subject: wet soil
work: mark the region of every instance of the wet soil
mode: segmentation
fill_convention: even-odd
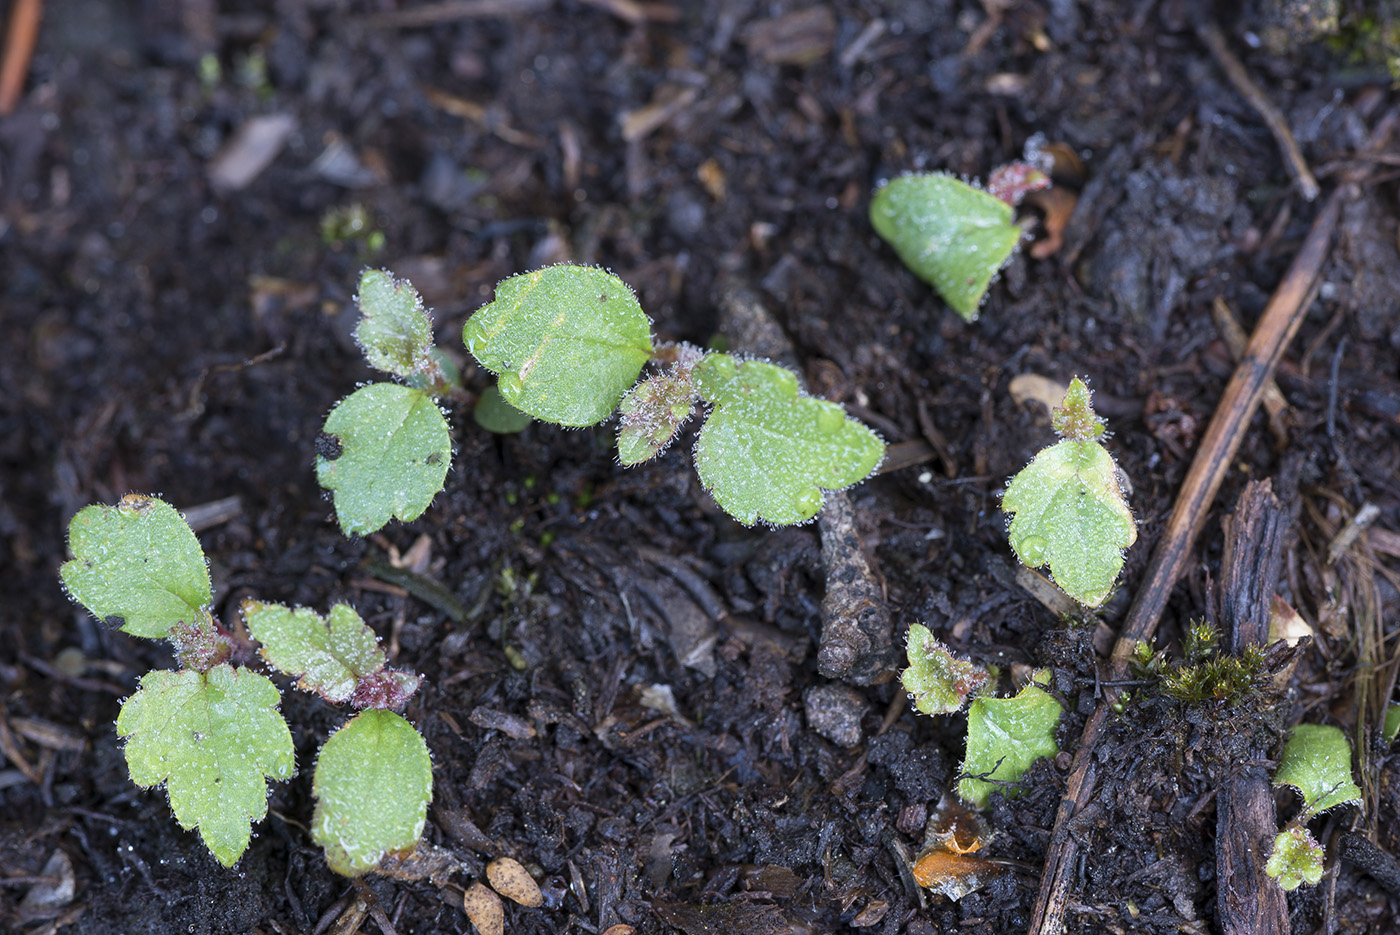
[[[478,1],[437,7],[376,1],[50,0],[25,98],[0,124],[0,564],[0,741],[0,929],[23,933],[311,933],[341,914],[348,889],[309,840],[310,769],[270,791],[270,813],[238,867],[226,872],[171,818],[164,794],[130,784],[112,721],[142,672],[174,664],[164,648],[110,630],[67,601],[56,583],[67,519],[83,505],[151,492],[196,515],[225,623],[246,595],[319,608],[350,600],[425,684],[406,711],[433,749],[435,794],[424,839],[459,864],[435,881],[370,878],[369,889],[398,933],[468,932],[460,892],[493,856],[518,858],[543,884],[543,907],[507,906],[507,933],[756,932],[1000,933],[1026,930],[1074,745],[1099,696],[1092,622],[1064,622],[1018,585],[997,498],[1007,478],[1052,438],[1045,407],[1009,392],[1019,374],[1089,378],[1141,526],[1118,592],[1097,615],[1110,628],[1120,623],[1234,364],[1210,310],[1222,298],[1249,330],[1319,210],[1297,194],[1275,140],[1195,36],[1192,3],[1090,3]],[[706,343],[722,325],[724,288],[747,284],[781,325],[810,388],[866,417],[891,442],[927,440],[939,454],[851,490],[851,509],[899,646],[911,622],[1006,675],[1045,666],[1065,707],[1060,756],[1037,764],[1016,797],[994,796],[986,855],[1004,863],[990,885],[955,902],[918,890],[905,863],[962,760],[963,719],[916,717],[892,677],[855,687],[817,673],[825,579],[819,528],[745,529],[717,511],[694,479],[684,441],[651,465],[620,471],[608,428],[492,436],[471,421],[470,399],[490,382],[461,352],[460,325],[506,275],[562,260],[605,265],[633,284],[661,337]],[[1256,416],[1163,621],[1158,644],[1174,654],[1187,621],[1211,615],[1226,516],[1245,480],[1270,476],[1291,518],[1280,593],[1314,629],[1275,716],[1362,730],[1370,805],[1313,823],[1329,845],[1353,827],[1392,854],[1400,845],[1395,761],[1358,716],[1358,672],[1384,670],[1393,640],[1400,552],[1400,264],[1393,148],[1346,207],[1318,294],[1280,367],[1286,437]],[[1071,829],[1081,848],[1065,916],[1069,932],[1216,931],[1215,788],[1259,738],[1253,709],[1224,700],[1183,708],[1144,691],[1103,741],[1097,797]],[[311,469],[317,430],[331,405],[371,375],[349,337],[357,272],[371,263],[412,279],[434,310],[441,345],[462,362],[466,396],[453,402],[456,452],[446,489],[422,519],[353,542],[340,535]],[[1038,135],[1083,159],[1077,210],[1056,253],[1015,256],[973,324],[963,323],[874,236],[865,214],[876,183],[921,168],[981,178]],[[1328,191],[1394,97],[1387,74],[1332,42],[1254,43],[1273,21],[1253,7],[1219,21],[1234,51],[1279,106]],[[1289,895],[1293,931],[1394,932],[1400,902],[1354,863],[1331,858],[1323,884]],[[286,686],[283,702],[304,767],[342,715]],[[1380,511],[1350,549],[1329,564],[1328,542],[1366,502]],[[237,143],[252,128],[274,137],[265,161]],[[46,901],[42,872],[74,884]],[[384,579],[410,553],[418,577]]]

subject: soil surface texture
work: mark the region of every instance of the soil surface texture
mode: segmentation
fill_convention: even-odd
[[[0,932],[43,933],[471,933],[462,897],[494,858],[516,859],[542,887],[541,906],[503,903],[508,935],[670,935],[1321,932],[1400,932],[1400,762],[1381,730],[1395,680],[1400,603],[1400,134],[1384,36],[1400,35],[1394,8],[1363,18],[1353,3],[1087,0],[47,0],[17,105],[0,126]],[[404,711],[432,749],[434,794],[417,859],[354,882],[332,873],[310,835],[315,751],[347,716],[276,675],[297,752],[297,775],[269,785],[268,811],[240,863],[226,870],[173,818],[165,791],[133,785],[113,722],[145,672],[175,667],[168,645],[116,631],[67,599],[57,579],[72,514],[133,492],[160,496],[188,516],[210,561],[215,617],[235,638],[236,662],[263,670],[237,612],[246,597],[316,608],[353,603],[396,665],[425,677]],[[716,507],[691,468],[695,425],[654,462],[625,470],[615,463],[615,425],[491,434],[473,420],[473,403],[494,381],[462,348],[462,324],[506,277],[562,261],[606,267],[633,286],[659,337],[789,361],[812,393],[842,403],[891,445],[877,475],[837,496],[819,523],[745,528]],[[374,375],[353,341],[355,287],[366,266],[411,279],[433,311],[439,346],[461,367],[462,389],[447,399],[455,450],[445,489],[420,519],[347,539],[312,468],[330,407]],[[1048,406],[1076,374],[1090,383],[1139,528],[1115,593],[1096,611],[1077,607],[1015,560],[999,500],[1009,478],[1054,439]],[[1009,695],[1036,669],[1062,707],[1057,754],[991,797],[977,854],[943,856],[939,879],[967,884],[959,900],[914,879],[928,826],[947,817],[964,755],[967,715],[917,715],[898,679],[909,625],[922,624]],[[1029,149],[1053,160],[1056,186],[1018,209],[1028,233],[971,323],[960,319],[872,230],[868,209],[878,184],[914,170],[981,178]],[[1304,720],[1345,730],[1363,797],[1308,824],[1327,852],[1322,881],[1281,895],[1259,871],[1273,835],[1301,810],[1298,794],[1267,782],[1288,730]],[[1178,690],[1188,635],[1203,620],[1223,633],[1219,653],[1240,652],[1260,625],[1290,623],[1305,641],[1269,647],[1241,689]],[[1292,264],[1296,311],[1259,411],[1242,410],[1227,320],[1261,334]],[[1173,520],[1198,455],[1220,463],[1219,488]],[[1114,638],[1130,619],[1161,654],[1114,668]],[[1228,451],[1207,427],[1230,407],[1245,415]],[[1153,557],[1164,543],[1179,550],[1174,580]],[[1145,625],[1136,606],[1154,593],[1164,605]]]

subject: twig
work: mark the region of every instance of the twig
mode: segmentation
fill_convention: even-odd
[[[1224,298],[1218,295],[1212,303],[1212,317],[1228,348],[1233,360],[1238,363],[1245,353],[1248,337]],[[1271,378],[1265,384],[1263,404],[1269,415],[1270,426],[1280,450],[1288,445],[1288,432],[1283,417],[1288,408],[1288,404],[1275,380]]]
[[[1213,22],[1205,20],[1196,26],[1197,35],[1206,45],[1235,88],[1260,115],[1275,138],[1285,158],[1287,166],[1306,201],[1314,201],[1321,189],[1305,160],[1282,113],[1277,107],[1251,79],[1242,64],[1229,48],[1223,34]]]
[[[0,117],[11,113],[19,102],[37,39],[42,12],[43,0],[15,0],[11,13],[5,44],[3,62],[0,66]]]
[[[1342,186],[1329,197],[1302,247],[1262,314],[1244,357],[1236,369],[1202,441],[1137,596],[1129,612],[1113,654],[1115,679],[1125,676],[1133,647],[1152,636],[1170,593],[1188,557],[1212,501],[1284,348],[1294,335],[1312,299],[1340,212],[1340,205],[1348,186]],[[1071,768],[1067,789],[1058,809],[1030,929],[1032,935],[1059,933],[1063,928],[1066,900],[1079,846],[1069,832],[1069,820],[1088,802],[1096,781],[1094,749],[1119,692],[1109,688],[1085,726]],[[1365,147],[1374,151],[1386,142],[1400,114],[1393,110],[1380,120]]]
[[[1220,928],[1227,935],[1286,935],[1290,928],[1285,892],[1266,877],[1264,859],[1278,827],[1272,788],[1266,771],[1258,763],[1268,752],[1260,746],[1238,752],[1244,763],[1217,789],[1216,878],[1230,883],[1217,892],[1217,914]],[[1268,479],[1250,482],[1238,498],[1223,554],[1220,585],[1221,628],[1231,653],[1239,655],[1249,648],[1267,645],[1274,590],[1281,571],[1283,546],[1288,523],[1287,515],[1273,493]]]

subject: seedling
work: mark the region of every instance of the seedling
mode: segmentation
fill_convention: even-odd
[[[570,427],[592,426],[619,412],[618,457],[625,467],[645,462],[664,451],[700,402],[712,407],[693,452],[700,481],[724,510],[745,524],[791,525],[812,519],[823,506],[826,491],[842,489],[868,477],[884,457],[884,444],[870,429],[847,417],[842,406],[803,394],[793,373],[782,367],[682,345],[658,345],[637,299],[621,279],[601,269],[563,265],[509,278],[498,286],[495,299],[466,322],[462,335],[468,351],[499,380],[478,402],[475,420],[491,432],[521,432],[530,418]],[[453,384],[433,349],[431,323],[413,286],[379,270],[364,272],[357,297],[362,318],[355,334],[370,364],[405,381],[364,386],[333,408],[318,442],[316,468],[320,485],[332,491],[341,527],[347,535],[367,535],[395,517],[407,521],[419,517],[442,488],[452,455],[448,425],[436,402]],[[662,369],[638,383],[649,361]]]
[[[1285,745],[1273,778],[1274,786],[1292,786],[1303,798],[1303,809],[1276,838],[1265,868],[1266,874],[1275,879],[1283,889],[1291,891],[1303,883],[1314,885],[1321,879],[1325,854],[1321,845],[1306,828],[1308,822],[1319,814],[1341,805],[1360,802],[1363,794],[1352,778],[1350,746],[1345,735],[1339,728],[1323,725],[1299,724],[1293,731]]]
[[[62,566],[60,574],[69,595],[105,622],[135,636],[172,641],[181,668],[177,671],[152,671],[141,678],[139,691],[124,701],[116,724],[133,782],[147,788],[165,784],[176,819],[185,829],[197,829],[213,856],[227,868],[236,863],[249,845],[252,824],[267,814],[266,779],[286,780],[294,774],[294,754],[289,728],[277,709],[281,693],[267,676],[227,662],[234,649],[210,613],[211,586],[204,555],[191,529],[173,507],[155,498],[131,494],[114,506],[85,507],[70,522],[69,539],[74,558]],[[401,706],[418,686],[419,677],[387,668],[375,636],[351,608],[337,604],[325,622],[311,612],[250,601],[242,609],[269,665],[300,678],[299,686],[332,702],[348,701],[363,711],[325,742],[318,759],[313,789],[317,802],[312,832],[333,870],[348,875],[364,874],[388,854],[412,850],[421,834],[431,793],[431,765],[423,738],[391,708]]]
[[[870,219],[877,233],[892,246],[908,268],[934,288],[965,321],[974,321],[994,276],[1001,270],[1022,238],[1023,230],[1013,222],[1014,207],[1026,192],[1050,185],[1047,175],[1024,163],[1012,163],[993,172],[986,191],[945,173],[910,174],[892,180],[879,189],[871,202]]]
[[[1028,684],[1013,698],[974,697],[969,707],[966,754],[956,792],[963,801],[981,810],[988,806],[991,793],[1018,781],[1038,758],[1058,753],[1055,735],[1062,712],[1059,702],[1036,684]],[[916,624],[911,626],[906,648],[910,665],[902,674],[902,682],[918,710],[929,715],[958,712],[969,696],[974,696],[993,680],[989,672],[956,657],[924,627]],[[1036,681],[1044,682],[1045,673],[1037,673]]]
[[[1036,684],[1027,684],[1012,698],[976,698],[969,707],[967,749],[957,788],[959,798],[980,810],[988,807],[991,793],[1000,789],[1013,796],[1017,790],[1005,788],[1007,783],[1017,783],[1037,760],[1060,752],[1054,737],[1063,711],[1058,701]],[[1043,684],[1049,678],[1045,672],[1038,672],[1035,680]]]
[[[496,374],[502,400],[541,421],[575,427],[595,425],[619,411],[618,449],[620,462],[628,466],[649,460],[666,449],[700,402],[711,407],[694,449],[695,466],[702,483],[724,510],[743,523],[795,524],[809,520],[821,510],[826,491],[844,488],[867,478],[883,458],[884,445],[872,431],[848,417],[842,407],[804,394],[795,375],[783,367],[683,345],[657,345],[638,301],[623,281],[602,269],[562,265],[512,277],[498,285],[494,301],[475,312],[462,329],[465,346],[482,366]],[[649,361],[660,365],[659,371],[637,383]]]
[[[451,389],[451,382],[433,346],[432,323],[416,292],[406,283],[396,282],[385,271],[369,270],[363,274],[357,299],[362,316],[354,334],[370,365],[405,382],[364,385],[334,407],[327,418],[316,446],[316,474],[322,487],[332,492],[340,525],[345,535],[366,535],[395,517],[408,522],[423,514],[443,485],[453,455],[449,428],[436,400]]]
[[[1010,482],[1003,497],[1002,509],[1013,517],[1009,527],[1009,541],[1020,562],[1032,567],[1048,565],[1055,583],[1072,598],[1092,608],[1106,600],[1123,565],[1123,551],[1136,540],[1136,526],[1121,489],[1116,464],[1098,439],[1104,434],[1103,421],[1093,412],[1089,388],[1077,376],[1070,384],[1061,408],[1053,410],[1052,425],[1063,440],[1039,452]]]

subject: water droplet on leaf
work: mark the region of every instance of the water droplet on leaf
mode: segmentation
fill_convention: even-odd
[[[518,397],[523,389],[523,384],[518,374],[507,370],[499,375],[498,386],[502,396],[509,400]]]
[[[1016,550],[1023,563],[1033,567],[1043,564],[1045,560],[1048,543],[1045,538],[1037,535],[1030,535],[1023,538],[1018,544]]]

